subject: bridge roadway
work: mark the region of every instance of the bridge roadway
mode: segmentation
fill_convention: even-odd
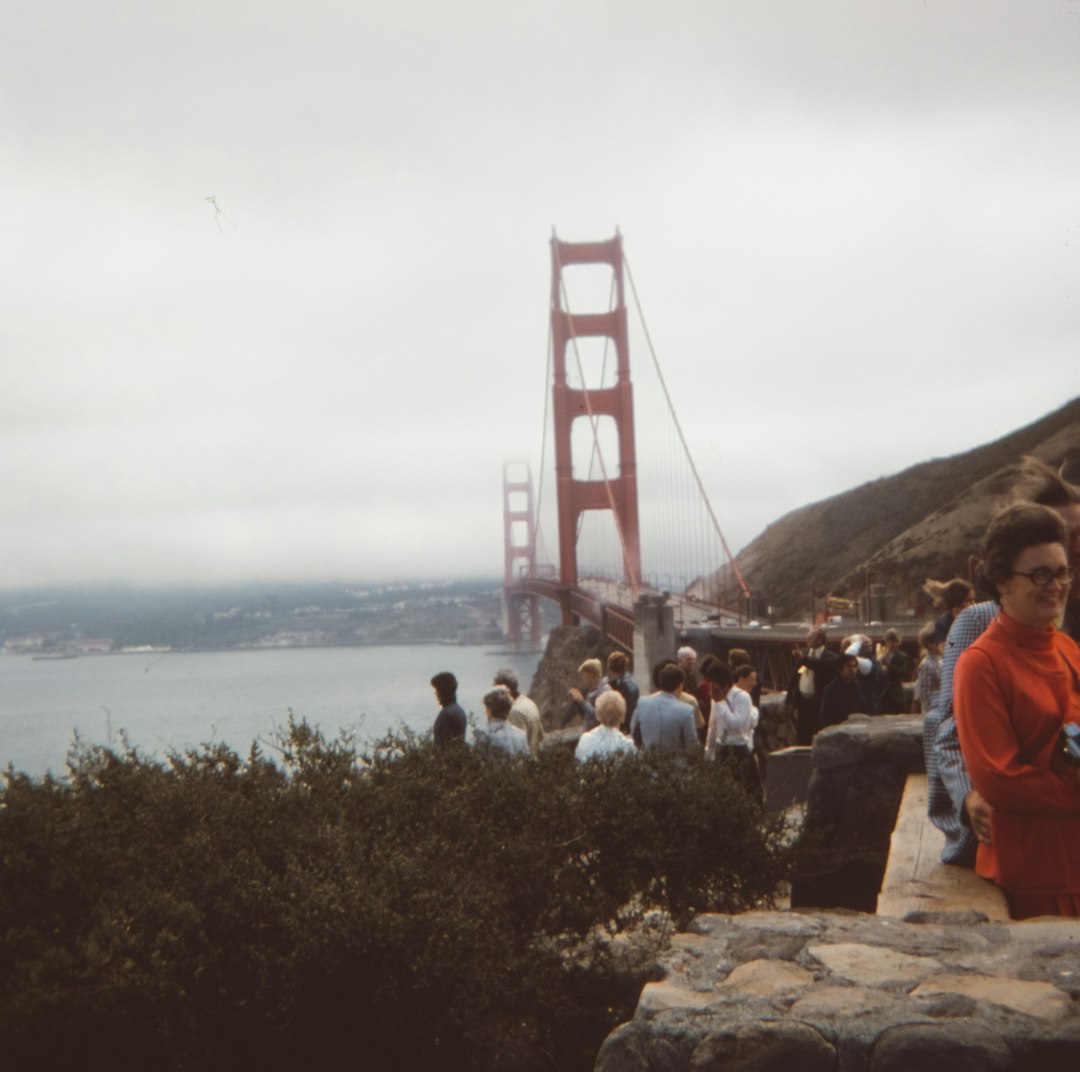
[[[759,671],[764,686],[776,689],[786,688],[794,666],[792,647],[805,641],[808,627],[806,623],[719,625],[707,619],[707,615],[717,615],[725,623],[738,619],[739,611],[715,607],[667,593],[674,610],[674,624],[679,641],[695,648],[700,656],[709,652],[725,657],[732,648],[745,648]],[[623,583],[590,579],[588,587],[564,588],[555,577],[520,577],[512,588],[515,592],[540,596],[556,602],[579,620],[590,622],[626,651],[632,652],[635,620],[631,587]],[[887,628],[896,628],[901,634],[905,647],[917,655],[917,632],[923,623],[910,618],[891,622],[830,622],[826,629],[834,647],[844,636],[863,633],[876,643],[882,642]],[[665,594],[652,589],[642,589],[639,595],[656,596]]]
[[[511,590],[515,593],[539,596],[554,601],[563,609],[564,617],[568,614],[596,625],[603,633],[628,652],[632,652],[635,618],[632,606],[610,600],[601,594],[581,588],[568,588],[561,585],[555,578],[535,577],[522,577],[517,580]]]

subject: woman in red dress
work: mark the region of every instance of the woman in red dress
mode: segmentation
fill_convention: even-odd
[[[1080,767],[1070,764],[1061,745],[1065,722],[1080,723],[1080,647],[1056,627],[1074,576],[1066,554],[1067,531],[1058,513],[1046,507],[1021,502],[997,513],[988,530],[984,570],[987,580],[997,589],[1001,610],[983,635],[968,648],[957,662],[954,707],[961,747],[973,784],[992,806],[991,843],[979,845],[975,870],[1004,889],[1014,919],[1042,915],[1080,916]]]

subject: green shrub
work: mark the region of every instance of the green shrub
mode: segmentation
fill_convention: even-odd
[[[304,722],[291,721],[275,763],[254,748],[245,760],[220,745],[151,761],[133,749],[82,748],[71,760],[69,780],[34,780],[9,769],[0,797],[0,1053],[42,1067],[92,1056],[96,1064],[117,1069],[295,1068],[587,1069],[605,1032],[628,1015],[650,968],[648,958],[625,966],[611,941],[657,907],[681,922],[700,910],[735,911],[768,900],[787,867],[779,823],[767,820],[725,772],[701,761],[682,765],[654,756],[580,766],[564,751],[545,752],[537,761],[510,761],[484,747],[435,750],[427,739],[391,735],[360,757],[348,740],[328,741]]]

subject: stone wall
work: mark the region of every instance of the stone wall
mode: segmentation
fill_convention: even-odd
[[[787,705],[784,692],[762,695],[759,706],[759,723],[755,733],[755,748],[760,752],[769,753],[795,745],[797,738],[795,711]]]
[[[914,916],[903,921],[859,914],[754,912],[738,916],[701,915],[686,933],[678,934],[660,967],[664,978],[645,986],[633,1019],[612,1032],[597,1055],[596,1072],[741,1072],[842,1070],[846,1072],[976,1072],[980,1070],[1073,1070],[1080,1065],[1080,926],[1069,920],[991,923],[977,913]]]
[[[820,845],[820,851],[808,857],[792,883],[792,907],[850,908],[873,913],[888,857],[890,839],[908,774],[923,771],[922,716],[876,716],[854,715],[841,725],[829,727],[815,736],[812,749],[813,770],[808,787],[804,830],[807,843]]]

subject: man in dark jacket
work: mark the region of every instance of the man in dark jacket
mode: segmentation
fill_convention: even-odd
[[[640,694],[639,687],[629,671],[629,660],[626,654],[620,651],[615,651],[610,654],[607,661],[608,679],[610,686],[622,695],[626,704],[626,711],[622,726],[623,732],[629,732],[629,728]]]
[[[855,681],[858,671],[858,658],[854,655],[841,655],[836,662],[838,668],[836,676],[824,690],[820,714],[821,728],[844,722],[851,714],[862,712],[865,707],[862,694]]]
[[[457,680],[452,673],[443,671],[437,674],[430,681],[441,707],[433,726],[433,736],[436,747],[442,747],[456,741],[464,742],[466,733],[467,719],[464,711],[456,700]]]
[[[796,709],[797,723],[797,744],[809,745],[820,724],[820,712],[824,691],[835,675],[837,663],[837,655],[826,648],[826,632],[822,626],[812,626],[808,634],[805,649],[797,645],[793,650],[795,666],[786,701]]]

